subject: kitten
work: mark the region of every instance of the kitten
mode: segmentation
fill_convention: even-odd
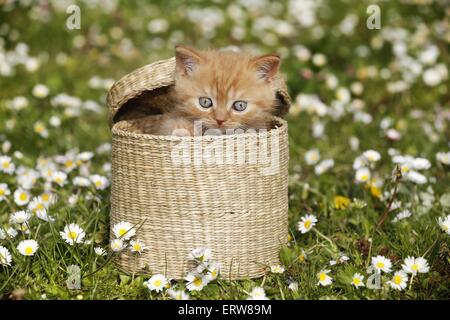
[[[194,121],[201,121],[203,134],[207,129],[215,129],[220,133],[225,133],[229,129],[255,129],[270,128],[272,115],[276,113],[276,103],[275,94],[271,85],[279,69],[280,59],[278,55],[266,55],[255,57],[248,54],[222,51],[199,51],[182,46],[176,46],[175,51],[176,63],[175,84],[169,92],[169,98],[174,102],[170,108],[165,108],[162,115],[148,116],[140,120],[142,132],[157,135],[174,135],[185,136],[194,135]]]

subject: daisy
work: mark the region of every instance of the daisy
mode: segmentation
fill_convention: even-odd
[[[49,88],[46,86],[42,84],[38,84],[34,86],[32,92],[33,96],[34,96],[37,98],[44,98],[48,96],[49,94]]]
[[[87,178],[79,176],[78,176],[73,179],[73,184],[76,186],[83,187],[87,187],[91,185],[91,181]]]
[[[168,283],[166,277],[161,274],[157,274],[155,275],[154,275],[148,280],[147,285],[148,289],[151,291],[161,292],[167,285]]]
[[[66,225],[63,232],[60,232],[61,237],[69,244],[72,245],[75,243],[82,243],[85,236],[85,231],[76,224],[73,223],[69,225]]]
[[[298,223],[298,230],[303,234],[309,232],[315,225],[318,220],[317,220],[316,216],[312,215],[304,215]]]
[[[257,287],[259,286],[256,287],[255,286],[249,294],[249,297],[246,299],[249,300],[269,300],[266,296],[265,290],[261,287]]]
[[[94,154],[93,152],[81,152],[83,153],[79,153],[76,158],[78,160],[76,161],[86,162],[90,161],[93,158]]]
[[[332,284],[332,280],[334,280],[327,274],[331,271],[329,270],[322,270],[317,274],[318,280],[319,278],[318,284],[322,285],[323,286],[328,286]]]
[[[209,281],[205,275],[200,274],[188,273],[188,274],[185,278],[185,279],[188,283],[186,287],[189,291],[201,291],[209,282]]]
[[[438,223],[441,229],[445,232],[450,235],[450,215],[448,215],[444,217],[439,217],[438,219]]]
[[[438,152],[436,155],[436,160],[445,165],[450,166],[450,152],[445,153],[443,152]]]
[[[376,271],[380,273],[382,271],[386,273],[390,272],[391,270],[392,264],[389,258],[379,255],[375,257],[372,257],[372,264]]]
[[[46,208],[48,208],[52,205],[56,203],[57,199],[57,198],[56,194],[52,194],[52,193],[48,191],[46,192],[45,192],[39,196],[39,201],[43,203]]]
[[[13,228],[11,227],[6,231],[9,237],[14,238],[18,235],[18,232]]]
[[[314,171],[316,175],[320,175],[326,172],[334,166],[334,160],[332,159],[325,159],[323,160],[315,166]]]
[[[406,288],[407,284],[408,278],[407,274],[403,271],[399,271],[395,272],[391,280],[386,283],[392,288],[400,291]]]
[[[208,262],[211,257],[211,250],[207,248],[201,247],[200,247],[191,251],[188,256],[188,259],[191,260],[197,261],[201,263],[205,263]]]
[[[15,203],[19,206],[23,206],[27,204],[30,200],[30,196],[29,192],[23,189],[19,188],[14,193],[14,197]]]
[[[368,150],[363,153],[363,157],[369,162],[376,162],[380,160],[381,158],[381,157],[380,153],[374,150]]]
[[[3,183],[0,183],[0,201],[1,201],[5,200],[7,196],[9,196],[11,193],[9,189],[7,184]]]
[[[320,159],[320,154],[318,150],[319,149],[313,149],[306,152],[304,158],[307,164],[309,165],[313,165],[317,163]]]
[[[46,209],[45,205],[40,197],[36,197],[32,198],[27,208],[30,212],[36,215],[38,211],[41,211]]]
[[[99,256],[103,256],[106,255],[106,251],[103,248],[99,247],[95,247],[94,250],[95,254]]]
[[[56,220],[53,217],[49,216],[48,217],[47,209],[44,208],[43,210],[39,210],[36,212],[36,216],[40,219],[47,222],[53,222]]]
[[[11,255],[8,249],[2,246],[0,246],[0,265],[10,266],[12,260]]]
[[[283,266],[277,265],[275,265],[270,267],[272,273],[276,273],[280,274],[284,273],[285,269]]]
[[[355,273],[352,277],[352,279],[351,284],[355,286],[357,288],[361,286],[364,286],[363,279],[364,281],[364,276],[363,276],[359,273]]]
[[[33,240],[23,240],[18,244],[17,249],[22,255],[27,256],[32,256],[35,254],[39,247],[37,241]]]
[[[31,214],[27,211],[20,211],[13,213],[10,218],[10,223],[15,224],[23,224],[27,222],[31,218]]]
[[[361,183],[366,183],[370,180],[371,176],[370,170],[368,168],[364,167],[358,169],[355,174],[355,178],[356,182]]]
[[[217,263],[210,263],[207,269],[208,272],[207,272],[206,276],[208,280],[208,281],[212,281],[216,279],[217,279],[218,275],[219,275],[220,265]]]
[[[109,185],[109,182],[107,178],[103,176],[97,175],[93,175],[89,177],[92,182],[97,190],[102,190],[106,189]]]
[[[15,165],[14,164],[9,156],[0,156],[0,172],[2,172],[6,173],[10,175],[14,173],[15,169]]]
[[[136,253],[142,253],[146,248],[146,247],[141,241],[137,240],[131,240],[130,243],[130,248],[131,252]]]
[[[403,271],[404,271],[413,275],[417,275],[417,273],[426,273],[429,271],[429,267],[428,263],[426,259],[422,257],[415,258],[410,256],[408,256],[408,257],[404,259],[404,263],[402,266]]]
[[[136,231],[131,223],[122,221],[113,226],[113,232],[116,237],[121,239],[128,240],[136,234]]]
[[[2,240],[6,239],[6,233],[3,228],[0,227],[0,240]]]
[[[121,251],[124,247],[124,242],[120,239],[112,239],[110,245],[111,249],[115,252],[117,252]]]
[[[301,250],[301,252],[297,258],[297,260],[301,263],[305,262],[307,258],[307,255],[305,251],[303,250]]]
[[[181,290],[176,290],[171,289],[167,290],[167,292],[172,299],[177,300],[189,300],[189,296],[185,291]]]
[[[62,187],[63,186],[66,184],[67,176],[67,175],[65,172],[61,171],[56,171],[55,173],[54,171],[52,178],[52,182],[53,182]]]
[[[288,287],[291,291],[296,292],[298,291],[298,282],[293,281],[289,283]]]
[[[49,133],[45,125],[42,121],[37,121],[34,125],[33,127],[34,131],[35,132],[43,138],[48,138],[49,134]]]

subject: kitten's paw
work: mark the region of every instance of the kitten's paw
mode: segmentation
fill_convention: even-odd
[[[173,130],[171,135],[174,136],[184,137],[188,136],[192,136],[193,134],[188,130],[184,128],[178,128]]]

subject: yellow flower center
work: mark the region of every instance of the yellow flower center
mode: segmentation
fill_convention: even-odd
[[[309,229],[311,225],[312,222],[310,220],[306,220],[304,223],[304,227],[307,229]]]
[[[319,275],[319,280],[322,282],[326,280],[327,277],[326,274],[322,273]]]
[[[414,263],[411,268],[413,271],[418,271],[418,265]]]
[[[42,194],[42,198],[44,201],[48,201],[49,199],[49,194],[44,194],[43,196]]]
[[[21,193],[19,197],[20,200],[22,201],[26,201],[27,199],[27,195],[25,193]]]
[[[304,254],[300,254],[298,257],[298,259],[300,262],[304,262],[305,260],[305,255]]]
[[[25,253],[25,254],[29,255],[33,253],[33,248],[31,247],[26,247],[24,251]]]
[[[154,282],[154,286],[156,287],[160,287],[162,283],[162,281],[158,279],[159,280],[155,280]]]
[[[401,283],[402,279],[403,278],[399,275],[395,275],[393,278],[393,282],[397,285],[399,285]]]
[[[361,280],[358,278],[354,278],[353,281],[353,283],[357,285],[361,283]]]
[[[8,162],[3,162],[2,166],[3,168],[4,169],[8,169],[10,165]]]
[[[142,248],[140,244],[136,243],[133,245],[134,250],[139,251],[141,251]]]
[[[385,264],[383,262],[379,262],[375,264],[377,265],[376,266],[381,269],[384,268]]]
[[[4,194],[6,193],[4,189],[0,189],[0,196],[6,195]]]
[[[42,203],[38,203],[36,207],[36,210],[43,210],[44,209],[44,205]]]
[[[69,233],[68,231],[68,238],[73,239],[71,240],[75,240],[77,238],[78,234],[74,231],[70,231]]]
[[[367,175],[363,175],[360,177],[361,181],[367,181],[369,178],[369,176]]]
[[[66,167],[68,168],[72,166],[73,165],[73,161],[71,160],[67,160],[65,164]]]
[[[127,232],[127,230],[125,229],[120,229],[119,231],[119,235],[120,237],[126,234]]]
[[[98,187],[100,187],[102,184],[99,180],[95,182],[95,186]]]
[[[195,278],[195,280],[193,282],[194,285],[198,287],[202,285],[202,279],[200,278]]]

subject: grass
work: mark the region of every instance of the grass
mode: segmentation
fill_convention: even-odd
[[[232,45],[260,48],[262,52],[280,52],[283,56],[282,71],[287,75],[290,92],[294,99],[300,93],[316,94],[329,106],[336,100],[336,88],[327,87],[327,78],[334,74],[340,86],[349,89],[356,81],[364,87],[361,94],[352,94],[342,117],[333,118],[338,113],[329,107],[329,115],[322,117],[303,111],[296,104],[288,117],[290,141],[289,212],[290,242],[280,253],[281,263],[287,268],[283,274],[268,273],[261,279],[241,281],[213,281],[200,292],[189,293],[193,299],[245,299],[255,286],[262,286],[270,299],[447,299],[450,291],[450,252],[448,235],[439,228],[437,218],[449,214],[450,175],[448,167],[436,161],[436,152],[449,152],[449,88],[445,81],[432,86],[426,85],[420,74],[405,91],[396,93],[388,90],[388,83],[403,79],[402,69],[393,52],[396,45],[405,43],[409,55],[417,60],[425,44],[434,44],[440,52],[437,61],[424,69],[440,64],[449,65],[448,34],[436,27],[445,20],[445,10],[438,5],[421,5],[410,1],[379,3],[382,10],[382,29],[369,31],[365,25],[367,2],[323,1],[316,13],[316,21],[311,27],[299,26],[298,15],[288,12],[286,0],[251,11],[243,9],[241,18],[232,19],[241,12],[228,1],[221,3],[202,1],[181,4],[170,1],[157,1],[150,5],[135,1],[119,1],[117,8],[110,10],[78,0],[81,10],[81,30],[65,29],[66,12],[51,0],[49,7],[32,5],[20,9],[17,4],[0,8],[0,47],[19,58],[18,42],[27,43],[29,56],[38,58],[40,66],[36,71],[28,71],[20,63],[13,66],[15,75],[0,75],[0,155],[10,155],[17,166],[35,167],[39,158],[64,154],[70,150],[95,152],[94,158],[86,164],[91,174],[108,175],[109,152],[101,152],[98,147],[111,141],[105,104],[106,87],[94,88],[92,78],[115,79],[146,63],[171,56],[176,42],[201,47],[220,47]],[[112,263],[111,254],[101,257],[93,253],[96,246],[108,248],[109,218],[109,189],[80,188],[73,185],[72,179],[80,173],[78,168],[69,173],[68,183],[62,188],[52,183],[52,191],[59,197],[48,213],[57,220],[50,224],[37,219],[31,219],[29,236],[21,232],[16,238],[0,240],[0,245],[12,251],[12,266],[0,266],[0,298],[53,299],[167,299],[168,294],[151,292],[142,284],[149,278],[123,272]],[[358,272],[368,277],[367,268],[376,255],[390,257],[394,270],[399,270],[406,256],[425,256],[430,266],[430,272],[417,275],[403,291],[391,290],[386,284],[393,274],[382,274],[382,289],[354,288],[350,283],[353,273]],[[394,165],[388,152],[391,147],[403,154],[426,158],[431,162],[431,168],[422,172],[427,178],[427,184],[416,184],[401,178],[394,201],[402,201],[399,209],[389,210],[389,203],[396,183],[392,179]],[[372,169],[382,183],[379,189],[383,195],[380,199],[373,190],[355,182],[354,159],[369,149],[379,151],[381,158]],[[12,191],[8,199],[0,202],[0,227],[9,228],[10,214],[22,208],[16,204],[12,195],[18,186],[17,174],[10,175],[0,172],[0,183],[6,183]],[[79,107],[80,113],[72,117],[70,106],[54,106],[51,100],[60,93],[97,102],[100,108],[98,112]],[[67,223],[79,223],[93,244],[71,246],[64,242],[59,234]],[[314,166],[305,164],[304,153],[313,148],[320,150],[322,158],[334,159],[334,167],[319,176],[314,171]],[[188,19],[184,14],[186,8],[206,10],[201,15],[212,24],[221,18],[209,18],[217,11],[223,16],[223,23],[216,27],[214,36],[203,30],[198,21]],[[24,257],[15,249],[19,241],[28,238],[36,239],[41,246],[34,257]],[[312,53],[323,53],[327,59],[326,65],[320,66],[296,56],[297,45],[303,45]],[[66,285],[68,265],[81,267],[82,281],[81,290],[69,290]],[[318,223],[310,232],[301,235],[296,224],[307,213],[317,215]],[[379,126],[385,117],[392,119],[392,127],[402,134],[399,141],[386,140],[386,131]],[[147,31],[147,23],[160,17],[168,23],[167,29],[158,35]],[[318,286],[317,272],[330,268],[333,285],[325,287]],[[255,27],[266,12],[271,12],[276,26],[260,31]],[[338,25],[350,14],[358,19],[350,34],[343,34]],[[44,83],[50,90],[49,97],[39,98],[31,93],[37,83]],[[29,105],[19,111],[11,107],[10,100],[18,96],[25,96]],[[354,120],[361,102],[363,111],[373,117],[369,124]],[[343,196],[351,200],[351,204],[341,210],[335,207],[335,196]],[[393,224],[392,218],[402,209],[411,210],[412,216]],[[38,120],[45,124],[49,135],[45,139],[33,128]],[[397,31],[386,32],[390,27],[407,33],[400,42],[387,39]],[[41,194],[46,186],[41,177],[31,190],[33,195]],[[329,261],[338,259],[341,252],[350,258],[346,263],[330,266]],[[289,34],[277,33],[283,20],[294,28]],[[315,138],[312,133],[318,122],[325,124],[324,134]],[[229,37],[236,25],[246,31],[242,37]],[[353,149],[349,146],[350,137],[358,137],[360,147]],[[61,119],[61,126],[50,125],[52,115]],[[297,292],[287,288],[291,280],[299,283]],[[420,38],[419,30],[429,30],[425,40]],[[385,212],[388,216],[377,230],[377,225]],[[390,79],[380,75],[391,73]],[[305,252],[306,260],[299,259]]]

